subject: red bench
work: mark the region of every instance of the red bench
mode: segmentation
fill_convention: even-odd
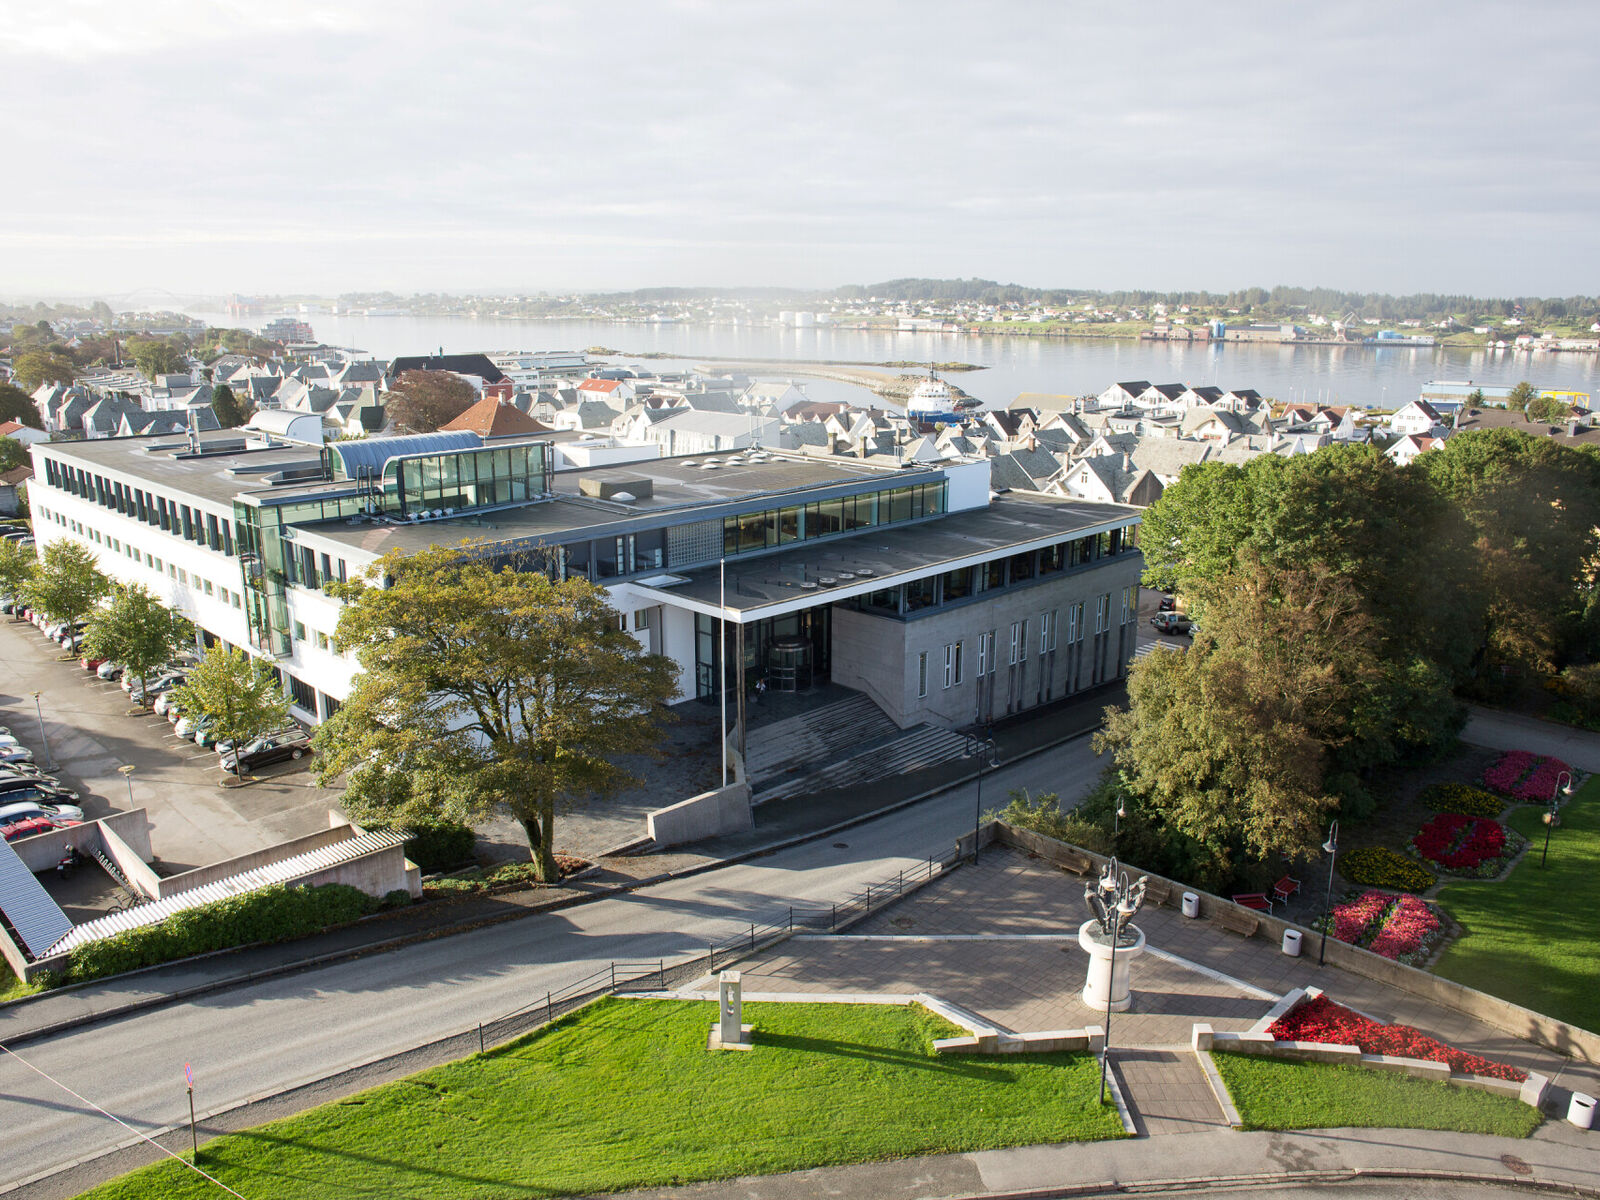
[[[1232,902],[1242,907],[1263,911],[1270,913],[1273,901],[1264,893],[1248,893],[1246,894],[1236,894],[1231,897]]]
[[[1273,899],[1277,902],[1285,902],[1300,890],[1301,882],[1286,875],[1274,884],[1273,891]]]

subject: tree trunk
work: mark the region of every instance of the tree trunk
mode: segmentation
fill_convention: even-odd
[[[552,883],[559,882],[559,870],[555,862],[553,851],[553,839],[548,835],[553,825],[553,804],[538,803],[535,811],[519,812],[515,815],[525,831],[530,846],[530,859],[534,866],[536,876],[541,882]]]

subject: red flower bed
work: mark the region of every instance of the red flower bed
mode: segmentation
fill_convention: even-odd
[[[1499,823],[1485,818],[1476,818],[1458,814],[1441,814],[1428,822],[1411,841],[1420,856],[1448,869],[1457,870],[1470,870],[1502,857],[1506,850],[1506,832]]]
[[[1491,789],[1524,803],[1548,803],[1555,794],[1558,779],[1563,772],[1570,772],[1569,765],[1557,758],[1535,755],[1526,751],[1508,751],[1484,772],[1483,782]]]
[[[1374,891],[1369,891],[1356,900],[1334,907],[1334,917],[1333,936],[1340,941],[1355,944],[1375,920],[1380,917],[1390,903],[1390,896]]]
[[[1425,940],[1440,928],[1439,918],[1426,903],[1414,896],[1406,894],[1396,896],[1369,890],[1357,899],[1334,907],[1332,936],[1343,942],[1362,946],[1390,959],[1409,961],[1423,946]]]
[[[1478,1075],[1519,1082],[1528,1078],[1525,1071],[1447,1046],[1410,1026],[1379,1024],[1321,996],[1301,1001],[1267,1030],[1276,1040],[1299,1041],[1358,1046],[1363,1053],[1420,1059],[1448,1064],[1453,1072]]]

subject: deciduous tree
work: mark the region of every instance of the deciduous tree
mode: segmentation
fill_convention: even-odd
[[[114,661],[133,679],[138,681],[140,694],[147,678],[193,640],[194,633],[191,623],[141,585],[133,584],[119,589],[109,604],[97,610],[89,620],[83,646],[88,655]]]
[[[290,700],[272,666],[236,648],[226,649],[214,646],[175,691],[175,698],[184,709],[209,717],[211,731],[217,742],[231,742],[237,752],[252,740],[285,727],[289,722]],[[235,756],[235,776],[242,777],[242,768]]]
[[[74,378],[73,366],[67,357],[53,350],[43,351],[36,350],[21,354],[13,362],[13,374],[24,390],[32,392],[45,383],[70,385]]]
[[[0,540],[0,596],[15,598],[21,596],[37,568],[37,558],[33,546],[22,546],[11,540]]]
[[[525,829],[537,875],[554,880],[555,816],[566,800],[584,794],[607,796],[628,780],[614,759],[653,747],[662,705],[676,693],[674,663],[648,654],[622,629],[602,590],[582,580],[551,581],[540,571],[493,565],[467,546],[385,556],[362,579],[328,587],[346,603],[337,631],[339,643],[356,651],[362,668],[349,699],[315,735],[322,781],[348,771],[345,805],[354,813],[403,824],[409,818],[480,820],[495,810],[507,810]]]
[[[251,413],[247,406],[240,402],[230,387],[224,384],[216,386],[213,392],[211,404],[220,426],[224,428],[234,428],[244,424],[249,418]]]
[[[464,412],[480,398],[472,385],[450,371],[403,371],[384,398],[391,416],[398,426],[411,433],[432,432]]]
[[[77,541],[63,540],[53,541],[43,550],[37,569],[24,587],[23,594],[30,606],[59,621],[75,623],[88,617],[112,590],[111,580],[98,567],[95,554]],[[69,650],[75,655],[77,639],[76,635],[69,641]]]
[[[157,374],[185,373],[188,369],[188,360],[184,352],[172,343],[164,339],[144,338],[129,338],[127,348],[137,367],[145,377],[153,380]]]
[[[0,422],[10,421],[14,420],[36,429],[42,429],[42,423],[37,409],[28,394],[19,388],[9,383],[0,383]]]

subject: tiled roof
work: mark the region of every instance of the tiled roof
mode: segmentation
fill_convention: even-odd
[[[449,431],[469,431],[486,438],[549,432],[548,428],[510,404],[489,395],[440,428]]]

